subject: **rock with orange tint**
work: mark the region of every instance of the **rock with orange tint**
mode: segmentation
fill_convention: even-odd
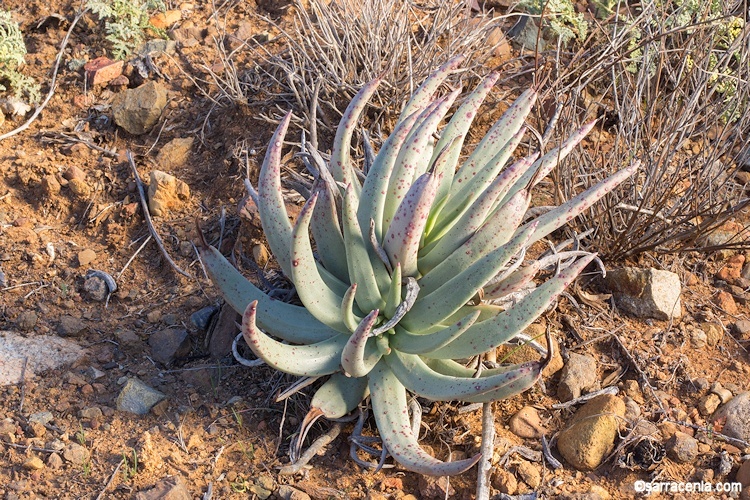
[[[565,460],[578,470],[591,470],[596,469],[613,449],[615,440],[618,434],[621,419],[625,417],[626,407],[622,399],[614,395],[605,394],[589,401],[577,411],[569,425],[559,433],[557,443],[558,449]]]
[[[190,191],[188,185],[184,182],[169,174],[158,170],[153,170],[150,174],[150,180],[148,190],[148,201],[149,209],[152,215],[157,216],[165,215],[171,210],[181,208],[190,196]]]
[[[743,266],[745,262],[745,256],[741,254],[735,254],[728,258],[725,264],[716,275],[716,278],[730,283],[741,277]]]
[[[121,75],[123,71],[124,61],[115,61],[105,57],[99,57],[86,63],[84,67],[87,82],[90,87],[99,86],[104,86]]]
[[[153,26],[158,29],[166,29],[170,27],[176,23],[181,20],[182,14],[180,10],[175,9],[173,10],[168,10],[164,12],[160,12],[156,14],[149,19],[149,23]]]
[[[726,313],[732,315],[737,315],[739,311],[735,301],[732,295],[725,291],[719,291],[714,300],[715,304],[722,310]]]

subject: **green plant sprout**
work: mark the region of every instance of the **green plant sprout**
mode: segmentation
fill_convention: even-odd
[[[521,0],[518,4],[519,8],[523,9],[531,15],[539,16],[544,14],[544,19],[551,33],[559,40],[562,45],[566,45],[574,39],[581,41],[585,40],[588,30],[588,24],[581,13],[577,13],[573,4],[570,0]]]
[[[149,22],[150,14],[155,11],[165,11],[166,7],[163,0],[88,0],[87,7],[105,21],[106,38],[112,45],[113,56],[117,59],[125,59],[144,43],[146,30],[151,30],[163,37],[165,35]]]

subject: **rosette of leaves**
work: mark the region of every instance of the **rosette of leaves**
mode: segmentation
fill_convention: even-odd
[[[508,309],[475,300],[479,291],[489,300],[504,297],[530,283],[549,258],[523,264],[525,249],[580,213],[629,176],[636,166],[625,168],[607,180],[532,221],[523,222],[532,187],[550,172],[593,127],[590,122],[548,154],[512,158],[525,133],[524,122],[538,97],[534,90],[526,90],[495,124],[467,158],[460,160],[464,140],[483,101],[499,76],[491,73],[461,104],[441,131],[437,128],[459,95],[459,91],[433,99],[445,79],[458,69],[462,58],[454,58],[434,72],[411,97],[394,129],[362,174],[356,170],[350,157],[351,139],[358,119],[379,82],[375,80],[363,87],[351,102],[339,124],[328,165],[318,156],[316,184],[295,223],[290,222],[281,192],[281,151],[291,114],[282,119],[266,152],[257,190],[250,188],[271,250],[283,272],[294,285],[302,307],[272,299],[244,277],[214,248],[203,243],[202,256],[207,272],[230,305],[243,314],[242,333],[253,352],[267,364],[283,372],[304,377],[330,377],[313,396],[307,423],[321,415],[334,420],[352,412],[368,395],[384,448],[406,469],[429,475],[450,475],[463,472],[477,462],[479,456],[447,463],[432,457],[421,448],[407,416],[407,391],[428,399],[442,401],[488,402],[508,397],[530,388],[540,376],[544,360],[484,370],[479,376],[458,361],[484,354],[517,336],[547,308],[574,278],[596,257],[585,252],[561,252],[553,258],[570,264]]]

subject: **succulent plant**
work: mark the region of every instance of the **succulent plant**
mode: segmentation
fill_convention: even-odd
[[[312,150],[317,177],[310,195],[294,224],[290,222],[281,192],[280,166],[283,141],[290,121],[290,113],[283,118],[271,140],[261,170],[257,192],[250,187],[270,249],[284,273],[294,285],[302,307],[273,299],[242,276],[216,249],[203,243],[202,257],[206,270],[229,304],[243,314],[242,334],[255,356],[282,372],[305,377],[331,376],[313,395],[307,423],[322,415],[332,420],[351,413],[368,395],[384,449],[406,469],[429,475],[450,475],[464,472],[479,460],[479,456],[451,462],[436,460],[421,448],[408,418],[407,391],[435,401],[487,402],[509,397],[531,387],[540,376],[545,360],[487,369],[478,375],[459,361],[489,352],[518,335],[553,303],[566,286],[596,257],[591,253],[571,251],[523,264],[526,249],[583,211],[633,173],[636,165],[625,168],[598,185],[533,220],[523,222],[530,200],[530,189],[550,172],[594,126],[590,122],[545,156],[534,154],[512,161],[512,155],[525,134],[524,122],[538,96],[533,89],[522,93],[464,161],[460,161],[464,140],[483,101],[499,77],[496,73],[489,75],[460,105],[435,140],[439,124],[452,107],[460,92],[433,99],[445,79],[458,69],[462,58],[454,58],[439,68],[414,93],[378,154],[366,162],[366,174],[357,172],[350,157],[351,141],[356,123],[379,82],[370,82],[354,97],[338,127],[328,165]],[[558,263],[558,272],[507,309],[476,299],[479,291],[488,299],[499,299],[524,287],[550,262]]]

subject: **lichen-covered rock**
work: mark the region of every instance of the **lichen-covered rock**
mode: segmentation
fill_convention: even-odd
[[[558,436],[557,446],[559,451],[565,460],[578,470],[592,470],[597,468],[608,454],[612,451],[621,420],[626,412],[626,406],[622,399],[613,395],[606,394],[597,397],[588,402],[577,411],[570,423]]]
[[[605,282],[613,294],[617,306],[624,311],[641,318],[651,318],[661,320],[678,319],[682,314],[680,297],[681,291],[681,284],[677,274],[670,272],[651,268],[645,269],[629,267],[608,271]]]
[[[175,138],[163,146],[157,155],[157,163],[162,169],[169,170],[181,166],[186,163],[194,140],[191,136],[186,138]]]
[[[146,133],[157,123],[162,112],[167,103],[167,90],[161,83],[150,81],[136,88],[126,90],[116,95],[112,102],[112,108],[115,123],[131,134],[138,135]]]
[[[150,174],[148,193],[148,201],[150,213],[155,216],[159,216],[166,215],[170,210],[179,208],[190,198],[190,189],[186,183],[167,173],[157,170],[153,170]]]
[[[166,397],[164,394],[148,386],[141,381],[135,378],[129,378],[121,390],[116,400],[116,406],[118,410],[145,416],[153,406]]]

